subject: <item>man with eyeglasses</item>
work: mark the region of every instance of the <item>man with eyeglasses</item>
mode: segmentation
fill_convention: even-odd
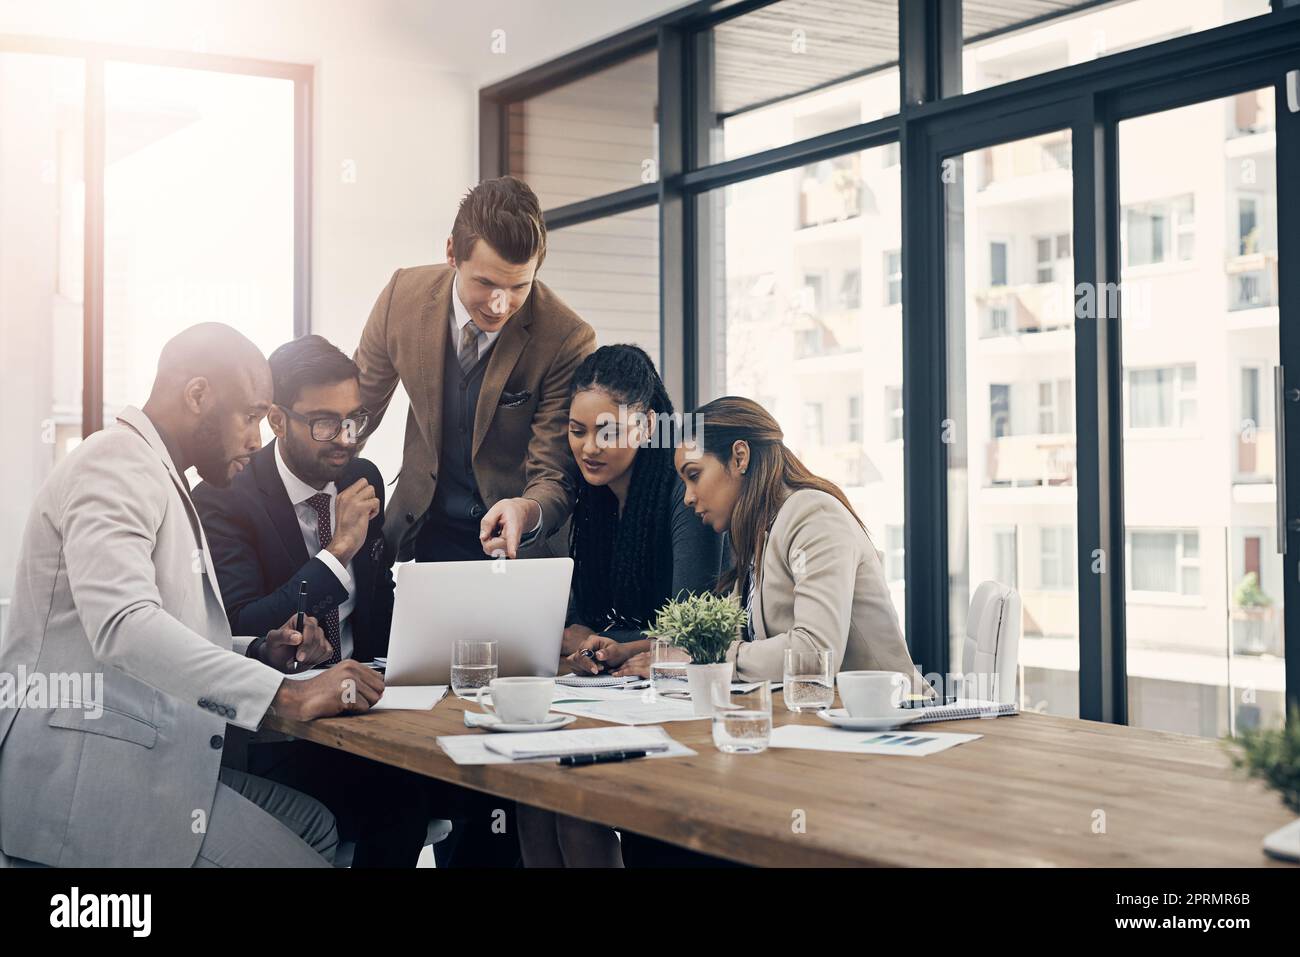
[[[266,418],[275,436],[224,489],[203,482],[192,493],[209,542],[223,602],[233,630],[240,634],[267,634],[261,623],[278,618],[276,627],[297,614],[301,582],[307,582],[306,613],[318,621],[333,650],[324,665],[350,658],[365,662],[386,654],[395,587],[383,535],[383,480],[375,464],[357,457],[357,443],[365,434],[369,416],[361,404],[357,368],[352,360],[321,336],[308,335],[281,346],[269,357],[274,399]],[[430,815],[429,787],[422,777],[308,742],[277,740],[265,735],[247,745],[247,771],[314,796],[334,812],[342,839],[357,841],[352,866],[414,866],[424,842]]]

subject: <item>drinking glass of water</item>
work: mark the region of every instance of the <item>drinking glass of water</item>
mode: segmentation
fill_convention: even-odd
[[[690,655],[667,639],[654,639],[651,650],[651,681],[653,690],[656,695],[683,695],[688,693],[688,686],[686,674],[686,665],[690,663]]]
[[[831,653],[827,651],[786,649],[783,680],[783,699],[788,710],[796,713],[825,710],[831,707],[834,699],[834,689]]]
[[[451,684],[453,692],[458,696],[464,698],[472,698],[477,688],[489,686],[490,682],[498,676],[497,641],[456,640],[454,647],[451,669]]]
[[[724,753],[759,753],[768,748],[772,725],[771,693],[769,683],[764,680],[750,693],[732,695],[729,684],[715,685],[711,690],[713,708],[712,733],[715,746]]]

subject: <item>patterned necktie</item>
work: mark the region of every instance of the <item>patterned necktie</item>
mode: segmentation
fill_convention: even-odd
[[[458,360],[463,373],[467,373],[478,360],[478,339],[481,331],[471,319],[463,328],[458,353]]]
[[[315,511],[317,518],[317,529],[320,549],[326,548],[332,539],[332,532],[330,516],[330,508],[331,496],[322,492],[311,496],[305,503]],[[341,661],[341,646],[338,605],[336,605],[318,620],[332,649],[330,656],[321,664],[331,666]]]

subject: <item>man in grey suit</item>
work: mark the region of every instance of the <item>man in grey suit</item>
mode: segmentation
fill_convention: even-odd
[[[8,630],[0,641],[0,675],[15,692],[0,710],[0,857],[57,866],[319,866],[331,863],[337,838],[332,817],[321,804],[287,788],[220,767],[226,723],[255,730],[268,712],[306,719],[367,710],[383,692],[382,678],[351,659],[310,680],[282,680],[292,660],[308,668],[331,651],[319,627],[310,618],[300,634],[290,622],[260,638],[232,638],[205,538],[183,474],[192,465],[207,482],[224,487],[261,446],[259,425],[272,400],[272,380],[266,360],[250,341],[226,325],[207,323],[183,331],[164,347],[151,394],[143,410],[127,407],[113,425],[89,437],[54,469],[35,498],[24,535]]]

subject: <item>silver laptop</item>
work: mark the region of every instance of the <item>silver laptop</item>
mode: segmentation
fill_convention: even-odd
[[[555,676],[558,667],[573,567],[572,558],[557,558],[414,563],[399,566],[385,677],[386,685],[449,685],[453,649],[456,639],[497,641],[499,676]]]

